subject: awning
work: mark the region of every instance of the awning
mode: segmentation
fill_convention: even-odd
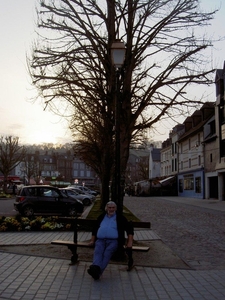
[[[162,185],[166,185],[170,183],[172,181],[174,181],[172,180],[176,177],[175,176],[171,176],[169,177],[159,181],[160,184]]]

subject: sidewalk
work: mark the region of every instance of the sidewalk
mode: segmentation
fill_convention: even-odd
[[[174,300],[183,299],[205,299],[209,300],[216,299],[220,300],[225,298],[225,281],[224,283],[225,270],[197,271],[192,270],[176,269],[156,268],[137,266],[130,272],[126,272],[126,266],[118,264],[110,264],[99,281],[94,281],[87,273],[87,269],[90,263],[82,261],[75,265],[69,267],[69,261],[65,259],[58,259],[35,256],[22,255],[4,252],[0,252],[0,299],[43,300],[66,300],[79,299],[83,300],[90,299],[117,299],[141,300],[152,299],[170,299]],[[45,244],[56,238],[72,238],[71,233],[62,233],[54,232],[38,233],[0,233],[0,240],[1,245],[24,244],[36,243]],[[160,238],[150,230],[152,239]],[[82,235],[78,238],[82,240]]]
[[[205,299],[209,300],[218,299],[218,300],[225,299],[225,270],[220,270],[200,271],[181,269],[167,268],[156,268],[139,266],[135,266],[131,272],[126,272],[126,265],[116,264],[110,264],[105,271],[101,279],[95,282],[87,273],[90,262],[81,261],[76,265],[70,266],[68,260],[63,258],[57,259],[31,255],[23,255],[4,252],[0,250],[0,300],[67,300],[103,300],[107,299],[112,300],[120,300],[124,299],[133,300],[156,300]],[[5,245],[13,245],[48,244],[55,239],[72,239],[72,232],[10,232],[8,233],[0,232],[0,246]],[[205,200],[189,199],[187,204],[187,199],[175,197],[159,197],[169,201],[178,201],[186,204],[197,205],[207,208],[217,209],[221,206],[221,212],[225,208],[224,201],[217,204],[216,200]],[[146,240],[151,241],[161,239],[151,230],[139,230],[136,232],[136,239],[140,241]],[[81,240],[87,239],[87,233],[79,233],[78,239]]]
[[[178,202],[182,204],[186,204],[204,208],[216,210],[225,212],[225,201],[220,201],[216,199],[201,199],[184,197],[170,196],[164,196],[160,197],[154,197],[154,199],[160,198],[161,199],[169,201]]]

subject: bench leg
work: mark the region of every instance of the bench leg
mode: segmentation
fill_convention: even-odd
[[[72,253],[71,259],[71,263],[69,264],[73,265],[77,263],[78,261],[77,246],[71,245],[67,247]],[[73,223],[72,226],[72,227],[74,231],[74,235],[73,239],[74,243],[77,243],[77,219],[75,218]]]
[[[78,261],[77,247],[72,245],[69,245],[68,248],[72,253],[71,259],[71,263],[70,264],[72,265],[77,263]]]
[[[128,257],[128,267],[127,271],[131,271],[133,267],[133,259],[132,252],[132,248],[126,248],[125,251]]]

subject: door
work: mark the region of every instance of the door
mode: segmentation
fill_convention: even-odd
[[[210,177],[209,180],[209,197],[212,198],[218,199],[218,176],[214,176],[216,177]]]
[[[60,195],[57,190],[54,189],[50,187],[40,187],[40,191],[38,207],[37,210],[41,213],[50,213],[52,214],[57,213],[61,213],[63,208],[62,207],[62,201],[60,201]]]

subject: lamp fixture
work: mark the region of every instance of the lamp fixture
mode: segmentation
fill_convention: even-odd
[[[126,49],[124,44],[121,40],[117,39],[118,40],[114,40],[116,41],[112,43],[111,49],[112,61],[113,65],[117,68],[121,68],[124,62]]]

